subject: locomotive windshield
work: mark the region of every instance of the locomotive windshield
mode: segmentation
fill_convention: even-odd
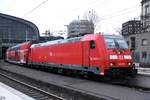
[[[113,37],[110,36],[108,37],[104,37],[105,39],[105,41],[107,48],[113,48],[111,49],[115,48],[128,49],[128,46],[124,39],[120,37],[116,37],[112,36]]]

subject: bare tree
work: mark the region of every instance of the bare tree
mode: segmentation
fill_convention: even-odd
[[[118,34],[122,35],[122,29],[120,27],[116,27],[118,28],[115,28],[115,30]]]
[[[85,13],[83,16],[83,19],[87,20],[93,23],[94,24],[94,28],[95,28],[99,21],[99,17],[95,10],[93,9],[91,9],[86,12]]]

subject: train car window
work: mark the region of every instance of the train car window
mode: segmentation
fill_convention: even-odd
[[[90,49],[94,49],[95,47],[95,43],[92,39],[92,41],[90,41]]]

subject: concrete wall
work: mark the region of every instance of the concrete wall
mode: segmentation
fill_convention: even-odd
[[[135,61],[138,62],[144,62],[148,63],[146,62],[150,63],[150,32],[146,32],[146,33],[137,34],[133,34],[131,35],[125,36],[126,41],[130,42],[129,43],[129,48],[131,48],[131,38],[134,37],[135,37],[135,50],[133,50],[133,56],[135,57]],[[147,45],[142,45],[142,40],[145,39],[147,40]],[[144,58],[142,56],[142,52],[146,52],[148,54],[146,56],[148,57]]]

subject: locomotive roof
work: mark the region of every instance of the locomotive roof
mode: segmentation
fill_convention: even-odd
[[[83,36],[79,37],[77,37],[66,39],[61,39],[52,41],[48,41],[43,43],[33,44],[31,47],[31,48],[34,47],[44,46],[56,44],[60,44],[64,43],[73,42],[81,40],[81,39]]]
[[[119,35],[103,35],[104,37],[109,38],[123,38],[123,36]]]
[[[87,38],[85,40],[93,40],[94,39],[96,35],[97,35],[99,34],[93,35],[94,34],[90,34],[88,35],[77,37],[75,37],[67,39],[60,39],[52,41],[48,41],[43,43],[32,44],[31,48],[36,47],[44,46],[56,44],[68,43],[73,42],[80,41],[83,37]],[[103,35],[104,37],[113,38],[124,38],[122,36],[116,35]],[[84,39],[82,40],[84,41]]]

